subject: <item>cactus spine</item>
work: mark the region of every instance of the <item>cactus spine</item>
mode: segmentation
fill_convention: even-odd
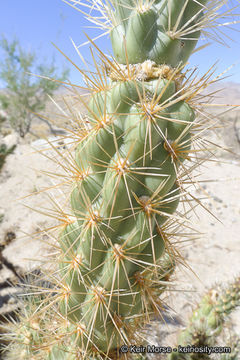
[[[209,11],[215,20],[212,9],[206,9],[207,0],[171,0],[149,1],[115,0],[110,4],[93,2],[93,8],[102,7],[102,13],[112,21],[113,26],[110,33],[115,60],[111,61],[99,50],[102,66],[97,66],[98,80],[95,75],[92,80],[85,74],[85,80],[91,84],[91,99],[86,105],[88,110],[87,122],[82,124],[81,138],[76,147],[72,176],[74,183],[70,198],[73,216],[66,217],[59,238],[60,253],[58,262],[59,267],[53,277],[57,285],[53,295],[47,297],[42,310],[39,302],[40,313],[44,311],[48,313],[48,325],[43,325],[40,317],[42,331],[36,340],[35,329],[28,320],[28,341],[23,342],[28,347],[23,358],[56,360],[63,359],[115,359],[128,357],[118,351],[121,345],[135,343],[137,331],[141,325],[147,323],[154,312],[160,312],[162,306],[159,297],[166,287],[180,255],[172,240],[174,235],[179,236],[179,229],[188,210],[184,209],[182,214],[174,214],[180,201],[185,199],[184,179],[191,179],[191,172],[196,166],[197,158],[195,151],[202,128],[196,121],[196,111],[193,99],[206,86],[207,78],[195,86],[191,79],[188,84],[185,76],[181,71],[196,45],[202,29],[210,21]],[[49,341],[47,330],[50,323],[53,336]]]

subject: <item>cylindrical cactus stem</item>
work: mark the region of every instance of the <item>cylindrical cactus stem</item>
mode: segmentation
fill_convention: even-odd
[[[76,151],[76,164],[80,175],[71,195],[71,203],[76,221],[66,226],[60,236],[60,244],[63,251],[60,262],[61,281],[63,290],[59,310],[70,322],[74,334],[73,339],[84,354],[100,354],[112,358],[122,344],[130,344],[138,325],[148,320],[151,313],[158,310],[159,297],[175,267],[175,255],[171,250],[163,227],[171,219],[181,197],[181,190],[178,184],[179,174],[185,160],[190,160],[191,134],[195,118],[195,111],[185,100],[184,94],[179,91],[181,79],[180,68],[190,55],[200,35],[198,23],[203,15],[205,1],[184,1],[134,2],[128,1],[114,1],[116,26],[111,30],[111,39],[116,62],[108,63],[110,80],[107,86],[93,93],[88,104],[88,132],[78,145]],[[164,265],[163,257],[168,258],[168,266]]]
[[[188,58],[191,54],[198,40],[200,33],[198,24],[199,20],[202,16],[202,11],[207,0],[200,1],[170,0],[171,1],[145,2],[140,2],[134,3],[131,1],[122,2],[114,1],[118,10],[115,15],[117,26],[115,26],[111,33],[111,37],[114,54],[118,62],[122,64],[133,64],[142,63],[147,60],[151,60],[158,64],[166,64],[175,67],[181,62],[185,63]]]
[[[191,133],[195,117],[194,111],[179,93],[180,77],[179,70],[172,69],[183,63],[187,59],[199,36],[199,32],[194,33],[193,39],[180,40],[176,35],[177,23],[183,25],[186,20],[193,29],[194,23],[202,14],[201,2],[197,5],[191,1],[186,7],[183,2],[172,1],[168,3],[161,1],[157,3],[147,3],[141,4],[116,2],[116,17],[119,24],[112,30],[111,35],[114,53],[120,70],[113,64],[109,72],[111,80],[106,88],[93,94],[88,104],[88,114],[89,128],[88,133],[79,144],[76,151],[76,164],[81,175],[71,195],[72,209],[77,219],[74,223],[67,225],[60,236],[60,242],[63,253],[60,264],[63,287],[63,294],[59,311],[68,318],[73,329],[81,325],[84,330],[77,337],[77,345],[86,353],[98,352],[110,357],[123,344],[129,344],[136,329],[136,319],[143,324],[149,318],[149,314],[157,310],[158,298],[175,266],[174,252],[170,251],[162,225],[171,219],[181,196],[178,180],[179,172],[183,163],[187,159],[191,146]],[[162,256],[169,258],[167,271],[163,265]]]

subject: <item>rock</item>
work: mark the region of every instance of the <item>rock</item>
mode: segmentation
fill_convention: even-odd
[[[19,142],[19,136],[16,132],[12,132],[12,133],[2,138],[1,143],[5,144],[7,149],[13,148],[12,147],[17,145]]]

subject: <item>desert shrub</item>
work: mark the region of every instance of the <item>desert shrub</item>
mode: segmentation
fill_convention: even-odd
[[[59,72],[56,71],[54,58],[49,64],[42,63],[38,64],[38,58],[35,52],[25,50],[20,44],[18,39],[10,41],[2,37],[0,44],[5,56],[0,65],[0,79],[5,83],[5,91],[0,94],[0,104],[7,114],[7,118],[12,128],[15,130],[23,137],[30,131],[32,121],[35,116],[45,121],[38,113],[44,110],[48,99],[48,95],[52,96],[56,90],[60,87],[62,82],[67,78],[69,72],[66,68]],[[54,81],[48,80],[54,78]],[[39,75],[34,76],[33,74]]]

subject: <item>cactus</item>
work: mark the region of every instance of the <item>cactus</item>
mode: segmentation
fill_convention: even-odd
[[[218,337],[222,332],[227,316],[240,305],[240,278],[237,278],[225,288],[221,286],[215,287],[208,292],[201,300],[191,317],[188,325],[185,330],[181,332],[177,343],[182,347],[190,346],[203,349],[207,347],[210,348],[216,346],[217,342],[216,341]],[[209,353],[197,352],[186,353],[180,352],[172,352],[167,359],[171,360],[202,360],[209,359]],[[230,345],[231,349],[231,353],[222,354],[219,359],[224,360],[229,359],[238,359],[239,353],[239,339],[235,339],[235,341],[232,340]]]
[[[194,199],[183,184],[191,179],[191,174],[198,162],[199,142],[205,121],[198,121],[196,115],[198,110],[195,98],[211,81],[209,73],[199,81],[187,77],[183,70],[186,62],[196,46],[201,32],[209,24],[219,18],[217,2],[211,1],[208,9],[206,0],[171,0],[151,1],[113,0],[111,4],[92,1],[93,10],[99,9],[112,23],[110,34],[115,59],[110,60],[97,48],[102,63],[96,66],[96,74],[91,79],[87,74],[83,74],[91,92],[91,98],[85,105],[88,111],[87,120],[83,119],[76,136],[75,159],[71,155],[68,161],[67,175],[73,184],[70,198],[72,215],[60,211],[63,221],[58,239],[59,248],[58,267],[52,275],[53,289],[49,289],[42,304],[40,295],[35,301],[27,300],[25,320],[16,325],[16,345],[8,351],[8,358],[12,359],[17,351],[25,359],[71,360],[84,358],[93,360],[127,358],[128,354],[121,354],[121,346],[139,342],[138,329],[150,320],[154,313],[160,314],[163,304],[160,295],[167,289],[177,261],[182,261],[175,239],[179,237],[189,210],[185,205],[187,195]]]

